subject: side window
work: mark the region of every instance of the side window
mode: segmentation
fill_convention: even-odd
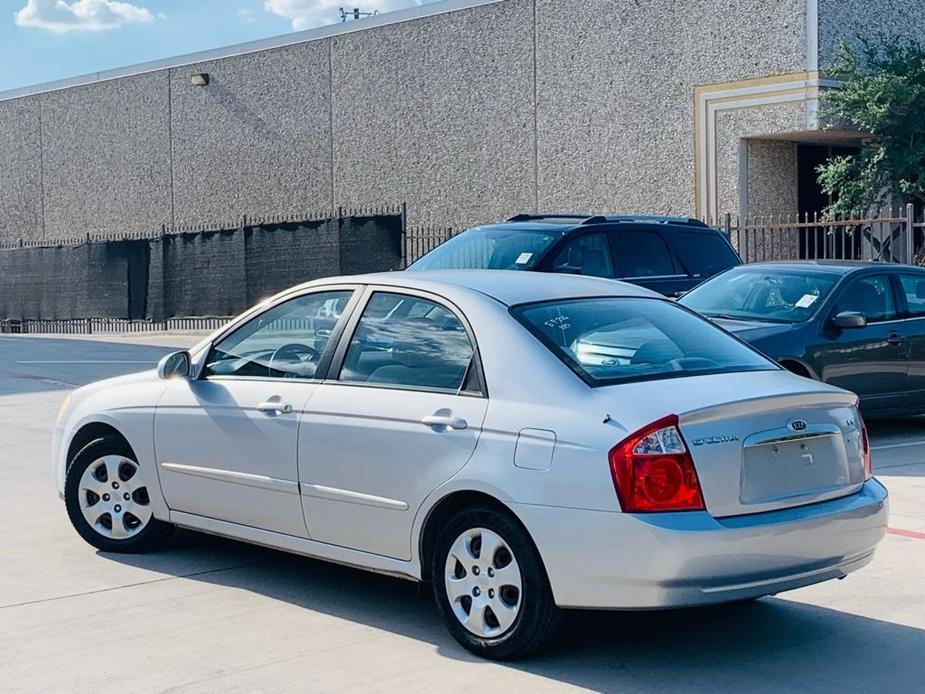
[[[203,372],[204,376],[235,376],[277,378],[312,379],[332,333],[353,292],[345,290],[309,294],[295,298],[273,307],[256,316],[212,347]]]
[[[687,271],[692,275],[708,278],[739,263],[734,253],[724,239],[715,232],[703,231],[705,232],[679,232],[672,237],[674,247]]]
[[[618,276],[622,278],[634,278],[664,276],[669,276],[677,274],[670,252],[662,237],[658,233],[639,231],[618,231],[612,233],[618,272]]]
[[[887,275],[876,275],[859,279],[852,282],[843,290],[836,303],[835,313],[850,311],[863,314],[870,323],[896,319],[896,308],[890,280]]]
[[[899,275],[903,291],[905,295],[910,316],[915,317],[921,317],[925,316],[925,275],[920,275]]]
[[[613,260],[607,238],[604,234],[590,234],[579,238],[568,244],[556,257],[553,264],[553,271],[591,276],[613,278],[614,274]]]
[[[346,382],[359,382],[389,386],[457,392],[462,387],[473,360],[474,350],[464,326],[452,312],[437,303],[414,296],[377,292],[370,298],[349,345],[338,380]]]

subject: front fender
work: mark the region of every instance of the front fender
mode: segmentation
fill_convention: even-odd
[[[68,453],[75,436],[86,426],[92,424],[104,424],[118,431],[128,442],[134,452],[148,488],[153,512],[156,518],[166,519],[168,513],[159,482],[153,436],[154,415],[157,403],[164,391],[167,383],[156,378],[140,379],[114,379],[91,385],[73,392],[68,409],[56,425],[53,443],[53,458],[55,481],[59,494],[63,494],[68,461]]]

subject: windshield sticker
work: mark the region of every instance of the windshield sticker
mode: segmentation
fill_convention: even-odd
[[[530,261],[534,253],[528,252],[523,252],[516,258],[515,264],[520,265],[524,265],[530,262]]]
[[[795,307],[800,308],[808,308],[813,305],[818,298],[818,296],[811,294],[805,294],[795,303]]]

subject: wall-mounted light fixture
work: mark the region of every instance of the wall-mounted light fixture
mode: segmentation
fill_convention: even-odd
[[[210,81],[208,73],[196,73],[191,76],[191,81],[194,86],[207,86]]]

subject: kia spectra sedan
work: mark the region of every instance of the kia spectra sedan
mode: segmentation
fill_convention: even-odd
[[[788,372],[709,321],[647,289],[610,280],[563,275],[498,271],[450,271],[383,274],[318,280],[284,292],[247,312],[188,352],[168,354],[154,371],[111,379],[77,389],[62,408],[53,438],[56,481],[74,529],[91,545],[110,552],[155,551],[176,525],[429,583],[446,626],[463,647],[489,658],[514,658],[537,650],[552,640],[565,608],[652,609],[746,600],[844,576],[868,563],[887,526],[887,491],[871,474],[867,435],[853,393]]]

